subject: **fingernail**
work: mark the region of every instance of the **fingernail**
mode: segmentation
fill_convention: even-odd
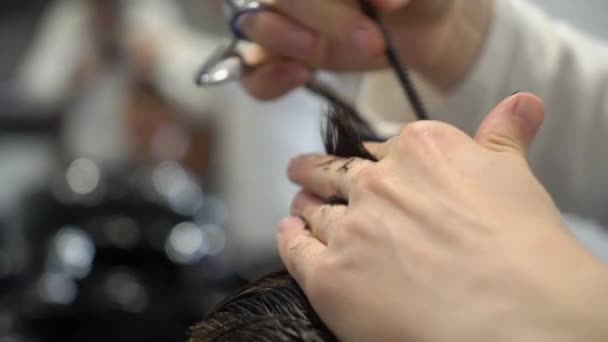
[[[526,103],[525,97],[521,97],[515,98],[514,96],[520,92],[515,92],[510,96],[504,99],[499,105],[500,110],[504,111],[510,115],[516,116],[522,120],[527,120],[528,116],[528,109]]]
[[[309,53],[313,49],[314,39],[313,35],[309,32],[298,30],[294,30],[286,33],[284,37],[286,44],[291,51],[291,52],[296,54]]]
[[[520,93],[520,91],[516,91],[510,95],[512,96],[516,95]]]
[[[538,125],[536,116],[533,113],[534,108],[531,102],[524,96],[520,96],[516,102],[513,108],[513,115],[518,118],[523,125],[527,132],[535,132]]]
[[[519,92],[516,92],[512,94],[512,95],[505,98],[498,104],[497,109],[510,113],[514,113],[518,101],[514,97]]]
[[[302,224],[302,222],[300,218],[296,217],[288,217],[283,219],[282,219],[279,224],[279,230],[282,231],[290,230],[295,228]]]
[[[527,101],[523,98],[519,98],[514,105],[513,110],[514,114],[522,119],[526,120],[528,117],[528,110]]]

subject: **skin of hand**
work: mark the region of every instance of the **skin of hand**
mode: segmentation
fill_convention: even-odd
[[[327,69],[335,71],[363,71],[386,67],[387,63],[384,57],[384,42],[378,27],[362,13],[357,0],[266,0],[277,10],[263,12],[244,16],[240,22],[241,28],[250,39],[264,48],[267,57],[264,65],[243,79],[243,85],[254,97],[265,100],[276,98],[304,84],[311,76],[314,69]],[[404,62],[414,68],[427,78],[439,89],[447,90],[463,79],[476,60],[493,19],[493,0],[369,0],[380,11]]]
[[[400,135],[382,144],[369,144],[369,148],[378,158],[379,162],[314,155],[298,157],[290,163],[289,177],[304,188],[294,201],[291,216],[280,223],[278,237],[280,255],[288,269],[301,286],[324,322],[344,341],[422,341],[426,342],[547,341],[607,341],[608,271],[600,261],[586,252],[568,232],[552,199],[530,171],[526,157],[527,151],[543,120],[542,101],[531,94],[517,94],[505,100],[487,116],[474,139],[450,125],[430,121],[416,122],[405,127]],[[324,199],[337,194],[349,200],[348,205],[327,205]]]

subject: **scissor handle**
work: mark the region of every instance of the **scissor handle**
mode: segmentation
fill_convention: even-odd
[[[241,29],[239,23],[240,20],[244,15],[257,13],[265,11],[274,11],[273,7],[260,1],[252,0],[225,0],[225,2],[230,11],[229,15],[229,23],[230,29],[234,37],[240,40],[247,41],[251,41]]]

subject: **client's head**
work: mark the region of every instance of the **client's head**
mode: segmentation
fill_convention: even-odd
[[[283,272],[268,275],[257,281],[252,283],[234,295],[224,300],[205,320],[191,328],[191,342],[211,341],[216,342],[241,341],[268,342],[315,342],[338,341],[319,319],[301,290],[287,272]]]
[[[191,342],[217,342],[240,341],[267,342],[315,342],[338,341],[318,317],[302,291],[286,271],[265,276],[259,280],[250,284],[225,300],[203,321],[191,328]],[[376,160],[364,147],[363,140],[378,140],[369,126],[354,109],[340,101],[333,101],[332,108],[328,113],[324,135],[325,148],[327,153],[341,157],[355,157]],[[347,203],[345,198],[337,202]]]

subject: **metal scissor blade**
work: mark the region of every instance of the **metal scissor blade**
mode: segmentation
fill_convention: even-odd
[[[261,9],[267,6],[263,2],[255,0],[226,0],[225,3],[227,5],[233,9],[240,11],[256,10]]]
[[[201,68],[196,74],[195,79],[195,83],[200,86],[214,86],[233,81],[238,81],[246,70],[246,64],[240,55],[236,53],[234,44],[230,44],[230,45],[218,47],[206,60],[206,61]]]

